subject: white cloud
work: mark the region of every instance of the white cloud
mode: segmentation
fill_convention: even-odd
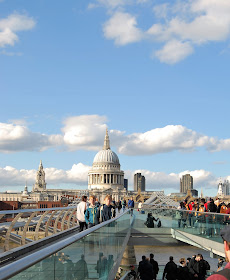
[[[204,147],[208,150],[213,152],[223,150],[230,150],[230,139],[218,139],[213,137],[209,137],[187,128],[180,125],[169,125],[165,127],[153,129],[144,133],[134,133],[130,135],[126,136],[125,142],[124,139],[119,147],[118,151],[123,154],[130,155],[147,155],[160,153],[164,153],[177,150],[182,151],[192,151],[199,147]]]
[[[217,191],[217,187],[219,180],[211,172],[204,170],[187,170],[180,173],[172,173],[168,174],[163,172],[156,172],[143,169],[138,170],[125,170],[125,177],[129,182],[129,189],[133,189],[133,175],[138,172],[145,176],[146,182],[146,190],[164,190],[166,194],[170,192],[179,192],[179,186],[180,178],[185,174],[190,174],[193,176],[194,188],[200,190],[201,186],[206,195],[209,188],[213,193],[214,196]],[[88,172],[91,167],[81,163],[77,163],[72,166],[70,170],[56,169],[58,168],[52,167],[44,168],[46,177],[47,188],[53,188],[57,187],[66,188],[80,188],[77,186],[87,187],[88,176]],[[4,191],[10,188],[16,188],[22,191],[24,188],[26,181],[30,191],[32,187],[35,182],[37,169],[27,170],[23,169],[19,170],[13,167],[7,166],[3,168],[0,167],[0,191]],[[230,179],[230,176],[228,176],[222,179]]]
[[[49,136],[44,134],[31,132],[26,126],[22,125],[14,125],[13,123],[9,124],[5,123],[0,123],[0,152],[5,152],[5,153],[9,152],[26,151],[38,150],[42,150],[46,148],[55,144],[60,137],[58,136],[53,135]],[[55,141],[52,140],[55,138]]]
[[[162,47],[155,52],[154,56],[158,58],[161,62],[172,64],[179,62],[192,54],[197,47],[208,42],[213,42],[226,41],[230,36],[230,0],[212,0],[176,1],[169,1],[159,5],[155,2],[151,2],[147,0],[126,1],[120,0],[98,0],[90,5],[97,5],[105,7],[110,17],[108,21],[104,23],[103,30],[105,38],[114,41],[116,45],[125,45],[143,40],[148,40],[154,43],[163,43]],[[146,8],[151,8],[156,16],[151,18],[152,24],[149,28],[141,28],[138,24],[136,15],[128,11],[131,6],[137,5],[149,2]]]
[[[133,16],[128,13],[120,12],[116,12],[105,24],[104,22],[103,29],[104,35],[107,39],[111,39],[114,40],[116,45],[125,45],[130,43],[137,42],[141,40],[143,35],[140,29],[136,27],[137,23],[135,16]]]
[[[28,181],[28,183],[34,183],[35,178],[36,174],[36,170],[24,170],[26,169],[17,170],[16,168],[9,166],[7,166],[3,168],[0,167],[0,188],[2,188],[4,186],[25,186],[26,181]]]
[[[10,15],[6,18],[0,19],[0,47],[4,47],[8,45],[13,46],[18,40],[18,35],[15,33],[22,31],[30,30],[34,28],[35,24],[35,23],[34,19],[25,15],[15,13]]]
[[[175,40],[171,40],[166,43],[162,49],[155,52],[155,56],[162,62],[169,64],[173,64],[178,62],[182,60],[189,55],[193,53],[193,48],[190,43],[186,42],[183,42]]]
[[[49,185],[54,185],[63,186],[71,184],[75,186],[80,184],[87,185],[88,176],[88,172],[91,167],[81,163],[77,163],[79,164],[74,164],[70,170],[65,170],[54,168],[44,168],[46,176],[47,188],[49,188]],[[32,186],[35,182],[37,170],[27,170],[23,169],[19,170],[11,166],[7,166],[3,168],[0,167],[0,191],[3,186],[15,187],[19,186],[23,187],[27,181],[28,186],[31,191]]]
[[[49,135],[31,131],[22,120],[12,120],[12,123],[0,123],[0,152],[5,153],[9,152],[32,151],[42,151],[51,147],[62,148],[68,149],[72,151],[79,150],[90,150],[99,151],[103,146],[104,138],[108,120],[105,116],[93,115],[82,115],[66,118],[60,134]],[[190,152],[202,147],[211,152],[217,152],[225,150],[230,152],[230,139],[220,139],[202,134],[180,125],[169,125],[164,127],[152,129],[143,133],[137,133],[127,134],[123,131],[109,129],[112,150],[115,146],[119,153],[132,156],[137,155],[147,155],[172,152],[177,151]]]
[[[103,116],[93,115],[83,115],[67,118],[64,122],[64,127],[62,128],[63,136],[64,141],[66,145],[72,149],[76,149],[97,150],[102,146],[107,125],[105,123],[107,122],[107,118]]]

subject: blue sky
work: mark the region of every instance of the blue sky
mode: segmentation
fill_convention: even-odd
[[[115,0],[43,1],[4,1],[0,2],[0,91],[1,97],[0,124],[0,190],[22,190],[26,180],[30,189],[35,179],[35,173],[41,158],[46,169],[47,185],[51,187],[85,187],[87,183],[87,172],[97,151],[102,147],[106,126],[109,130],[112,149],[118,153],[121,165],[132,187],[133,174],[138,170],[145,174],[148,190],[164,189],[166,193],[179,191],[179,179],[182,174],[189,172],[194,176],[194,186],[198,191],[202,187],[205,194],[216,194],[219,178],[230,180],[229,99],[230,25],[230,4],[228,0],[161,1],[141,0]]]

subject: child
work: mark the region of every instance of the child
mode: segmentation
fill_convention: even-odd
[[[95,196],[91,196],[89,197],[89,201],[90,205],[89,208],[86,209],[85,216],[85,220],[89,228],[90,228],[96,225],[97,223],[98,225],[97,211],[98,213],[98,207],[95,206],[95,202],[96,200]]]

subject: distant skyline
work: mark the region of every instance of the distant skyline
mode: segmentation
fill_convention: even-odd
[[[180,191],[180,177],[188,172],[194,177],[194,188],[200,192],[201,186],[205,195],[216,195],[219,180],[230,179],[230,175],[229,90],[230,36],[230,2],[226,0],[163,1],[139,0],[70,0],[66,3],[52,0],[48,2],[39,0],[35,2],[20,0],[14,3],[2,0],[0,6],[0,95],[1,99],[0,122],[0,191],[13,190],[23,190],[26,180],[30,191],[35,181],[35,175],[41,159],[45,168],[47,188],[66,188],[87,187],[87,173],[92,164],[95,154],[102,148],[106,127],[108,128],[111,141],[111,147],[119,156],[121,167],[129,181],[129,188],[133,188],[133,174],[139,172],[146,176],[146,190],[164,190],[166,194]]]

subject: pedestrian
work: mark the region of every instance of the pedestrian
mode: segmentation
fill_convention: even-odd
[[[153,267],[153,274],[154,272],[153,280],[157,279],[157,275],[159,271],[159,269],[158,262],[154,260],[154,254],[151,253],[150,256],[150,263]]]
[[[180,228],[182,224],[183,216],[187,214],[180,210],[186,210],[185,205],[184,207],[184,202],[180,202],[180,203],[177,209],[178,209],[176,212],[175,218],[178,222],[178,228]]]
[[[210,270],[210,266],[208,262],[207,261],[203,259],[203,255],[201,253],[200,255],[199,270],[198,279],[201,280],[205,280],[205,278],[206,280],[207,270]]]
[[[93,195],[89,197],[89,201],[90,205],[89,208],[86,209],[85,215],[85,219],[88,226],[90,228],[96,225],[97,223],[98,225],[98,219],[97,217],[98,209],[95,205],[95,199],[96,201],[95,195],[94,197]]]
[[[87,207],[86,200],[87,202],[87,196],[82,196],[82,200],[77,206],[77,219],[79,223],[80,227],[80,232],[84,230],[84,226],[87,230],[87,225],[85,219],[85,214]]]
[[[171,256],[169,257],[169,261],[166,265],[164,269],[162,280],[164,280],[166,274],[166,279],[169,280],[173,280],[177,279],[177,266],[174,262],[173,260],[173,256]]]
[[[97,214],[97,219],[98,217],[99,222],[103,222],[109,220],[114,217],[115,217],[116,213],[114,210],[114,209],[111,204],[112,198],[111,200],[111,195],[106,195],[105,200],[104,198],[104,203],[100,208],[100,209]]]
[[[126,200],[124,199],[122,199],[122,203],[121,201],[123,211],[124,213],[126,206]]]
[[[189,270],[187,266],[186,260],[185,258],[181,258],[179,261],[179,265],[177,269],[177,280],[186,280],[186,279],[188,280],[190,275],[189,274]]]
[[[146,223],[145,221],[145,225],[149,228],[154,228],[154,221],[157,221],[159,219],[155,219],[152,215],[152,213],[148,213]]]
[[[216,215],[213,215],[209,214],[208,216],[207,214],[206,221],[207,237],[212,237],[215,233],[216,235],[216,226],[215,228],[216,221],[215,219]],[[208,204],[208,212],[215,213],[217,212],[217,207],[214,203],[214,200],[210,198],[210,202]]]
[[[154,276],[153,267],[150,263],[146,258],[146,256],[142,256],[142,260],[143,261],[139,262],[138,271],[140,275],[141,280],[152,280]]]
[[[227,264],[223,270],[219,271],[212,275],[207,278],[207,280],[230,280],[230,261],[229,263],[230,257],[230,226],[226,226],[225,228],[221,230],[220,235],[222,238],[224,243],[224,247],[225,253]]]
[[[120,199],[117,203],[118,213],[120,213],[121,208],[122,210],[122,204]]]
[[[188,266],[191,280],[198,280],[199,278],[198,279],[199,273],[199,263],[201,259],[201,254],[197,254],[197,255],[193,257],[190,261]]]
[[[88,279],[88,271],[87,264],[85,260],[84,254],[82,254],[81,257],[81,259],[75,264],[74,269],[74,278],[78,280],[81,280]]]
[[[134,203],[133,197],[131,197],[131,198],[128,202],[128,208],[130,209],[131,217],[133,215]]]
[[[108,255],[108,271],[112,271],[111,270],[114,264],[113,255]]]
[[[142,207],[143,207],[143,203],[140,201],[138,204],[138,210],[141,215]]]

